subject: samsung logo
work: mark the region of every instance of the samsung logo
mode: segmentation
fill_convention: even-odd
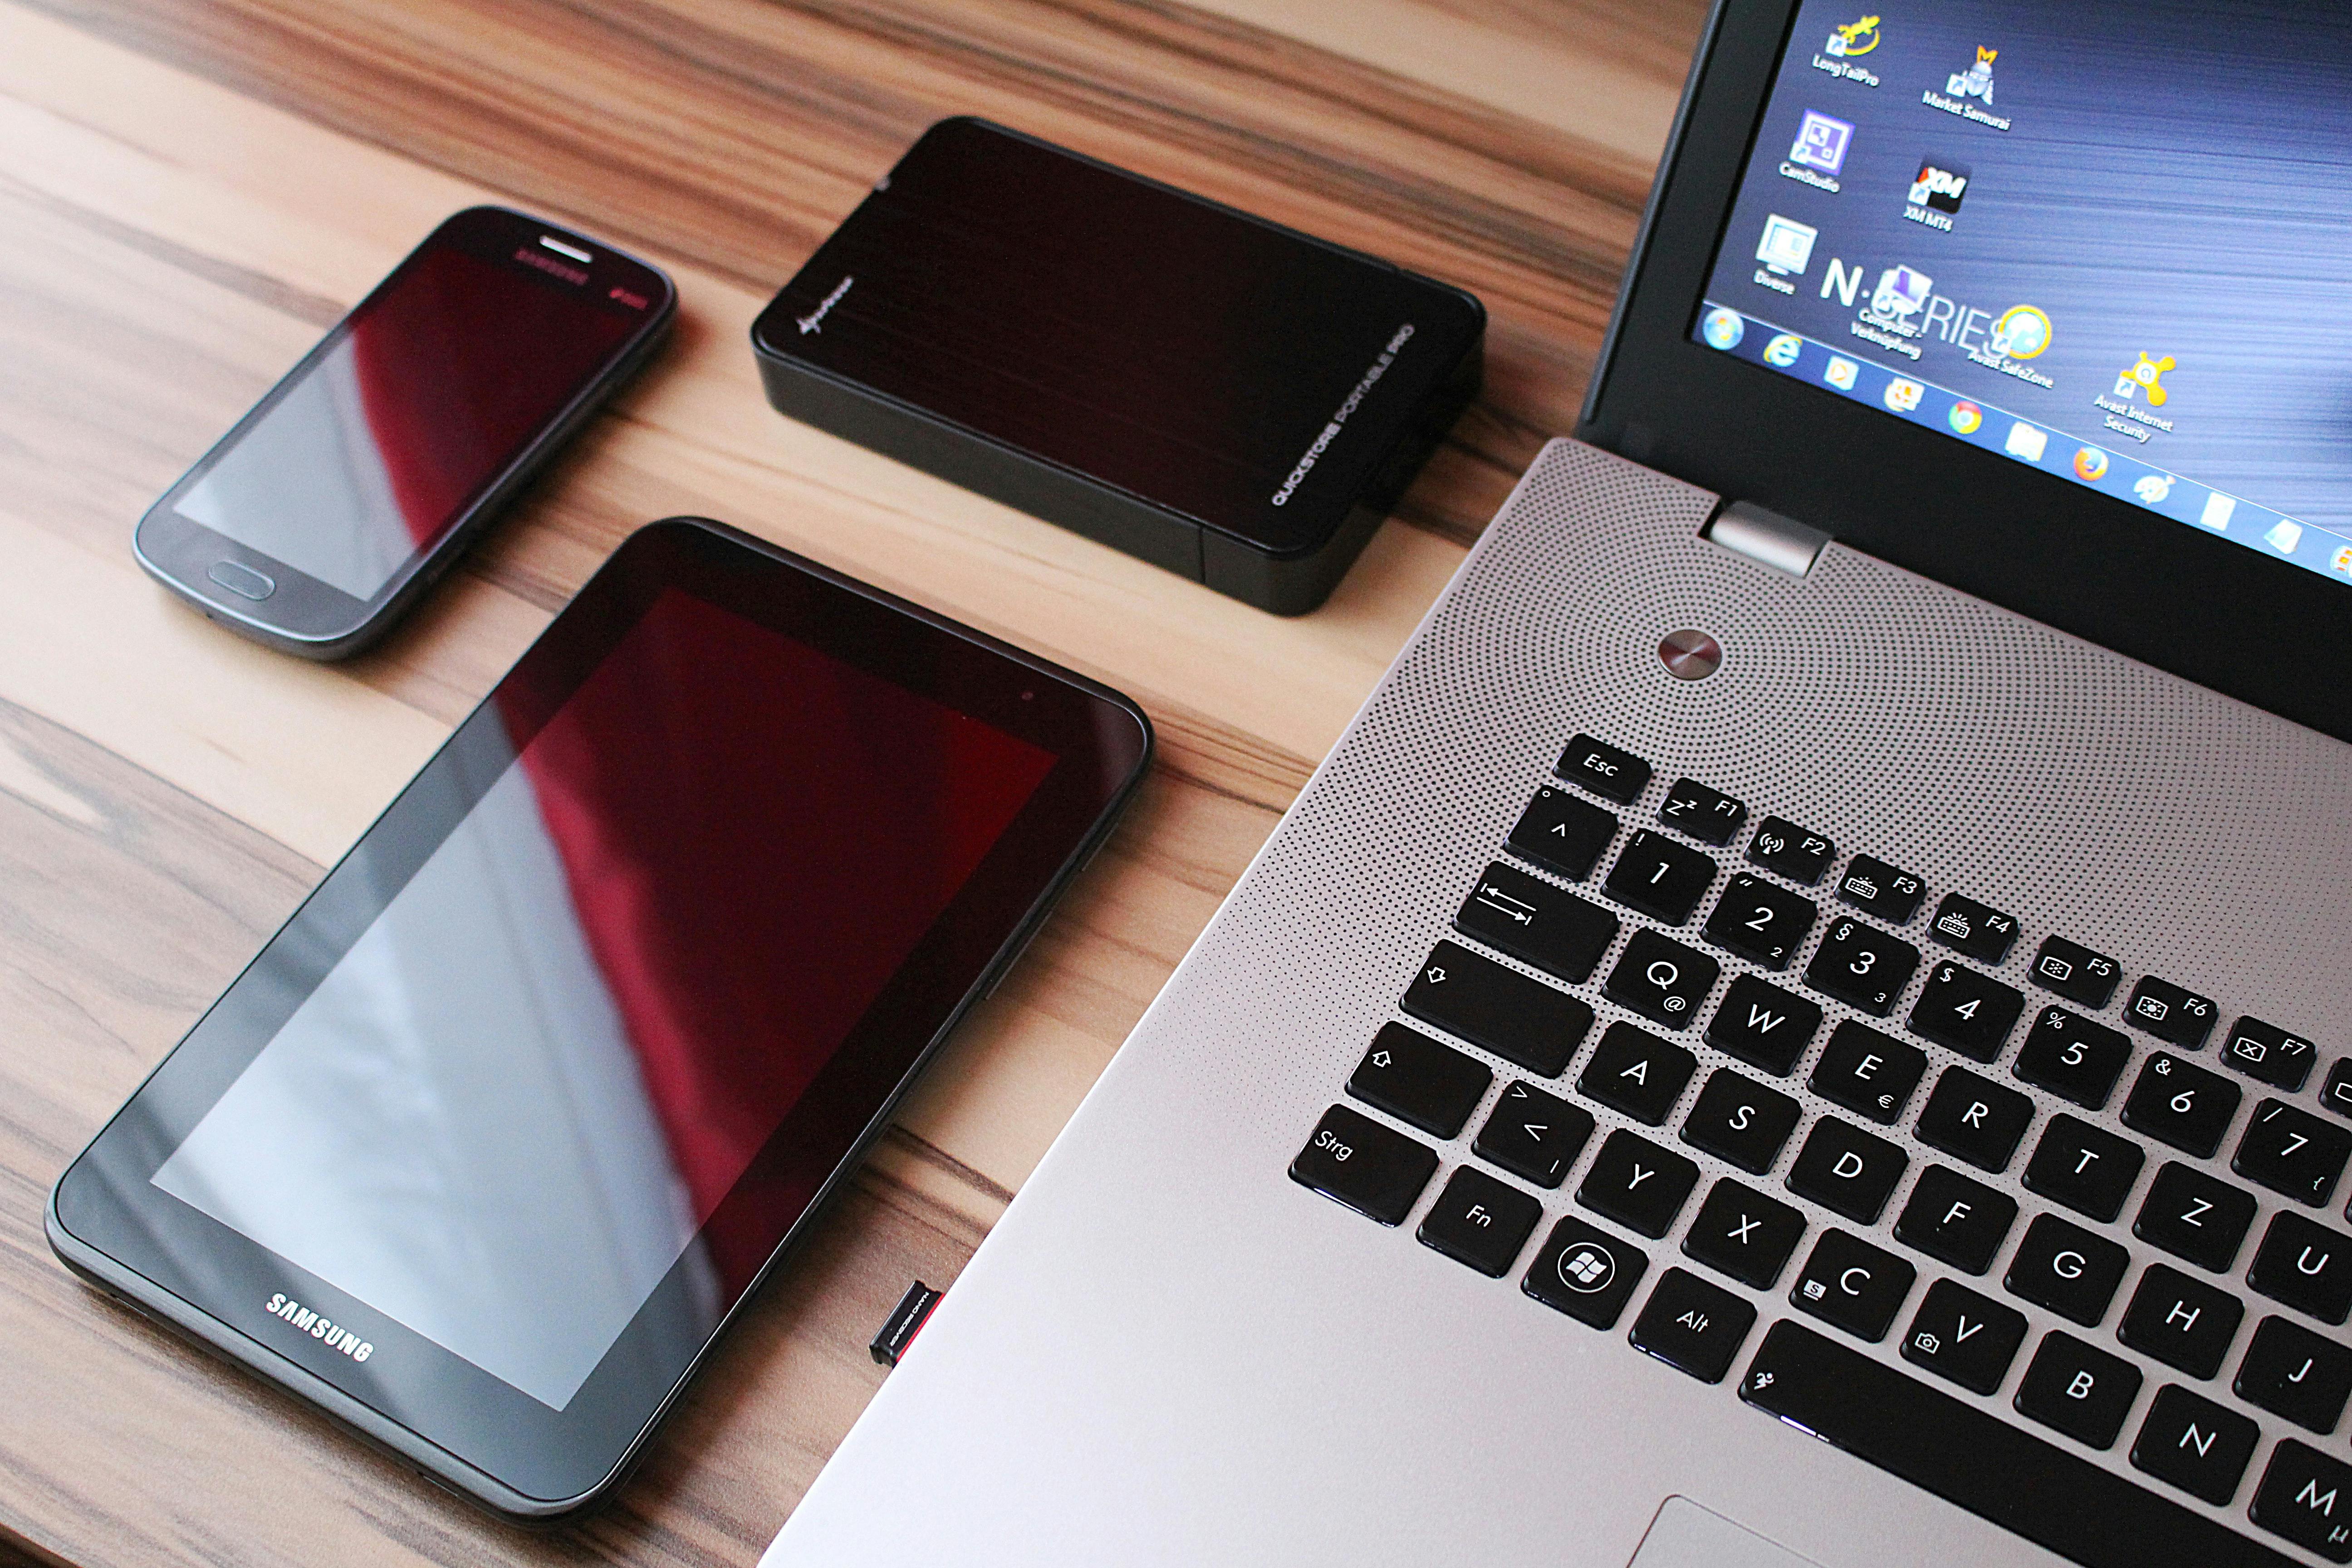
[[[274,1293],[264,1305],[266,1310],[321,1342],[330,1348],[339,1350],[357,1362],[367,1362],[375,1348],[373,1343],[362,1340],[351,1331],[331,1321],[281,1293]]]

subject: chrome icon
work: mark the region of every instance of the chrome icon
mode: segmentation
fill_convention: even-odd
[[[1963,435],[1974,433],[1982,424],[1982,413],[1979,405],[1968,401],[1956,402],[1948,413],[1948,421],[1953,432]]]
[[[1727,350],[1736,346],[1745,335],[1745,322],[1739,312],[1727,308],[1719,308],[1708,313],[1704,323],[1703,335],[1709,345],[1719,350]]]

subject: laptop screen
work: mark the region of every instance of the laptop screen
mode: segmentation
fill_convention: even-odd
[[[2215,8],[2175,0],[1994,0],[1872,6],[1810,0],[1798,10],[1690,334],[1706,346],[2313,570],[2352,583],[2352,13],[2303,0]]]

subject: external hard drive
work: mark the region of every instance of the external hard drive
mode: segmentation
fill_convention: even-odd
[[[755,322],[752,338],[770,400],[781,411],[1278,614],[1306,613],[1324,600],[1479,383],[1485,310],[1472,294],[982,121],[961,117],[933,125],[812,258]]]

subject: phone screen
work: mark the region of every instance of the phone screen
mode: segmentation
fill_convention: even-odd
[[[587,268],[546,249],[530,228],[500,224],[498,245],[475,248],[438,236],[409,258],[331,337],[321,352],[177,498],[176,510],[209,529],[363,602],[375,596],[414,556],[432,548],[546,423],[557,415],[646,319],[646,300],[592,297]]]

